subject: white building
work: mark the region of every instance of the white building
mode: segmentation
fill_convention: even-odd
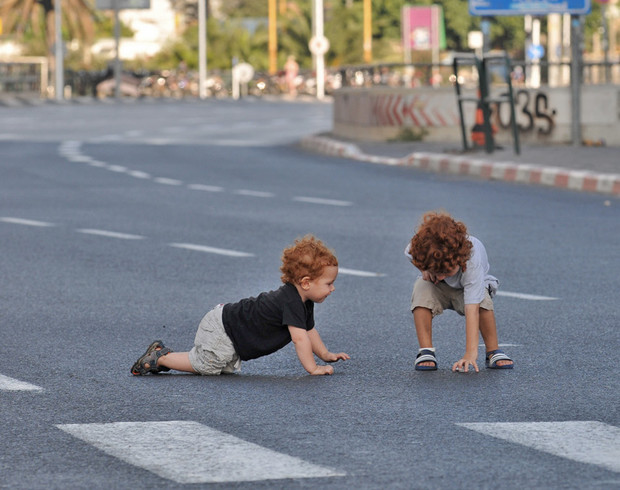
[[[150,0],[150,9],[122,9],[119,14],[121,22],[129,27],[134,33],[133,38],[120,38],[119,55],[121,59],[132,59],[152,56],[158,52],[168,40],[174,39],[180,32],[179,14],[175,13],[169,0]],[[102,39],[93,45],[92,54],[113,57],[115,48],[114,39]]]

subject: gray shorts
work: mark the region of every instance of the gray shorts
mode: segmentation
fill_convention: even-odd
[[[464,294],[463,289],[456,289],[449,286],[443,281],[436,284],[424,280],[420,277],[416,281],[414,285],[411,302],[411,311],[418,307],[426,308],[432,311],[432,316],[434,317],[442,313],[444,309],[450,309],[455,311],[461,315],[464,315]],[[492,311],[494,309],[492,300],[488,291],[485,290],[485,297],[479,306],[484,309]]]
[[[240,369],[241,361],[239,356],[235,350],[232,342],[226,333],[223,325],[222,318],[223,305],[218,305],[204,316],[199,325],[194,342],[194,346],[189,353],[189,360],[194,370],[200,374],[207,375],[231,374]]]

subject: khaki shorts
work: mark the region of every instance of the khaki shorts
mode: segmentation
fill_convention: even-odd
[[[424,280],[420,277],[415,282],[412,295],[411,306],[411,311],[418,307],[426,308],[432,311],[432,316],[434,317],[442,313],[446,309],[450,309],[455,311],[461,315],[464,315],[464,294],[463,289],[456,289],[449,286],[443,281],[436,284]],[[479,307],[492,311],[494,309],[492,300],[488,291],[485,291],[485,297]]]
[[[205,315],[199,325],[194,342],[194,346],[189,353],[189,360],[194,370],[200,374],[207,375],[231,374],[240,369],[241,361],[239,356],[235,350],[231,340],[226,333],[224,327],[222,320],[222,315],[223,305],[219,305]]]

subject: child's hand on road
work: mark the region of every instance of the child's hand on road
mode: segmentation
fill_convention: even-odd
[[[345,361],[350,359],[350,356],[344,352],[340,353],[336,353],[328,352],[323,358],[322,360],[326,362],[336,362],[339,360]]]
[[[455,363],[452,368],[452,372],[468,372],[469,366],[473,366],[476,372],[480,372],[476,362],[476,357],[471,357],[465,356]]]

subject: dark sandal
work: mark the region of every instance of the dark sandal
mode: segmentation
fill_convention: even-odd
[[[418,350],[419,351],[416,357],[415,366],[415,370],[422,371],[426,371],[437,370],[438,361],[437,360],[434,349],[423,348]],[[419,364],[423,362],[434,362],[434,366],[422,365]]]
[[[513,369],[514,361],[509,357],[500,349],[495,349],[497,350],[490,351],[486,353],[486,361],[485,361],[487,369]],[[509,364],[499,365],[497,364],[498,361],[509,361],[513,364]]]
[[[144,355],[141,356],[134,364],[131,369],[131,373],[135,376],[149,374],[147,373],[157,374],[161,372],[165,372],[170,370],[169,368],[162,366],[157,366],[157,362],[159,358],[169,353],[174,352],[169,348],[165,347],[162,341],[158,340],[151,343]]]

